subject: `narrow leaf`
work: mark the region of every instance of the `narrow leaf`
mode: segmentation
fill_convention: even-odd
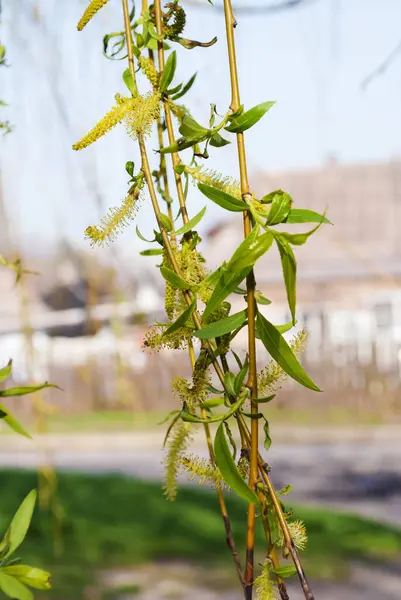
[[[165,92],[174,78],[175,70],[176,70],[177,60],[176,51],[172,51],[165,64],[160,82],[159,88],[161,93]]]
[[[181,91],[173,96],[172,99],[174,101],[180,98],[186,94],[192,86],[196,78],[197,74],[196,72],[184,86]]]
[[[160,271],[165,280],[169,282],[175,289],[180,289],[187,290],[191,288],[191,285],[185,281],[180,277],[173,271],[167,267],[160,267]]]
[[[162,154],[166,154],[175,153],[182,151],[195,145],[203,141],[207,136],[201,136],[203,137],[191,138],[180,137],[175,143],[167,147],[162,148],[159,152]]]
[[[4,367],[0,369],[0,383],[1,383],[8,379],[10,376],[12,372],[12,360],[10,359],[7,365]]]
[[[200,404],[200,407],[205,409],[214,408],[223,404],[224,404],[224,397],[213,397],[215,398],[210,398],[204,401]]]
[[[290,243],[294,245],[302,245],[306,242],[309,237],[319,229],[322,224],[321,221],[318,225],[308,232],[304,233],[292,234],[285,232],[281,232],[278,234],[274,233],[282,238],[283,238]]]
[[[123,73],[123,80],[131,94],[134,96],[138,93],[137,92],[134,80],[131,72],[129,68],[127,68]]]
[[[190,318],[196,307],[196,299],[194,299],[192,303],[184,310],[174,323],[171,324],[165,331],[163,335],[171,334],[172,333],[181,327],[185,326],[185,325]]]
[[[177,235],[181,235],[186,233],[192,230],[202,219],[205,214],[207,207],[205,206],[200,212],[191,219],[183,226],[179,229],[175,231],[176,236]]]
[[[274,238],[273,234],[269,230],[261,235],[258,235],[259,230],[256,226],[252,231],[252,232],[240,245],[234,253],[227,266],[228,270],[237,272],[249,267],[252,268],[256,263],[270,248],[273,242]]]
[[[161,255],[163,254],[163,250],[161,249],[146,249],[142,251],[139,254],[143,256],[150,256]]]
[[[205,322],[210,315],[227,297],[244,279],[250,271],[251,267],[248,267],[239,272],[224,271],[220,273],[220,278],[216,284],[215,288],[202,316],[202,320]]]
[[[36,589],[43,590],[47,590],[51,588],[51,578],[49,573],[41,569],[25,565],[10,565],[2,567],[1,572],[13,577],[23,584],[27,585]]]
[[[219,133],[215,133],[210,139],[210,142],[209,142],[212,147],[223,147],[231,143],[231,142],[223,138]]]
[[[33,600],[33,595],[31,591],[23,584],[10,575],[4,573],[2,569],[0,572],[0,588],[4,593],[5,595],[14,600]]]
[[[0,418],[12,429],[17,433],[31,439],[33,438],[31,436],[20,424],[10,413],[7,408],[0,404],[0,411],[1,413]]]
[[[271,401],[275,398],[276,394],[264,397],[263,397],[256,399],[256,402],[259,403],[267,403]]]
[[[200,339],[209,339],[219,337],[228,333],[232,331],[243,324],[246,320],[248,311],[244,310],[222,319],[218,321],[212,323],[195,332],[194,331],[194,335]]]
[[[292,198],[286,193],[280,190],[275,195],[272,201],[271,207],[267,217],[266,224],[272,226],[281,223],[286,219],[290,212],[292,202]]]
[[[262,314],[258,312],[257,317],[257,326],[260,337],[265,347],[271,356],[283,369],[289,376],[301,384],[308,388],[319,392],[320,390],[304,370],[284,338],[277,328],[268,321]]]
[[[226,193],[211,186],[204,184],[198,184],[199,190],[208,198],[226,210],[234,212],[241,212],[248,209],[247,204],[231,195]]]
[[[205,128],[201,125],[187,113],[183,118],[182,122],[179,128],[181,135],[187,138],[201,138],[208,135],[209,130]]]
[[[288,303],[290,309],[293,322],[295,325],[296,307],[296,289],[297,267],[296,259],[293,251],[290,245],[285,239],[276,234],[275,239],[280,255],[287,295]]]
[[[245,112],[235,119],[231,121],[230,125],[226,126],[224,130],[234,133],[241,133],[255,125],[276,102],[266,102],[256,106]]]
[[[223,423],[221,424],[216,433],[214,444],[214,448],[216,463],[224,479],[234,492],[248,503],[258,504],[258,499],[254,491],[250,489],[238,471],[232,456],[225,436]]]
[[[47,388],[54,388],[59,389],[57,385],[46,383],[34,386],[28,386],[8,388],[8,389],[0,391],[0,397],[4,397],[19,396],[26,395]]]
[[[228,422],[229,421],[225,420],[224,425],[229,442],[233,451],[233,458],[234,462],[236,460],[237,448],[233,435]]]
[[[214,423],[224,421],[230,417],[236,412],[240,409],[246,398],[244,396],[231,405],[229,411],[223,414],[210,417],[206,418],[199,417],[189,412],[186,404],[184,404],[184,407],[181,413],[181,417],[183,421],[189,422],[200,423]]]
[[[160,213],[158,218],[159,220],[162,224],[164,228],[167,232],[171,232],[173,228],[173,226],[169,217],[166,215],[162,213]]]
[[[269,424],[267,420],[265,420],[264,429],[265,438],[264,443],[264,448],[267,450],[269,450],[271,446],[272,442],[271,437],[270,439]]]
[[[286,565],[275,568],[272,568],[271,572],[276,575],[282,578],[288,578],[296,574],[297,570],[294,564],[288,564],[290,565]]]
[[[257,303],[263,305],[267,305],[271,304],[271,301],[264,296],[259,290],[256,290],[255,293],[255,299]]]
[[[13,554],[23,541],[27,533],[31,520],[36,501],[36,497],[37,495],[36,490],[32,490],[23,501],[15,514],[13,518],[6,534],[9,540],[9,546],[8,551],[4,558],[6,558]]]
[[[141,233],[137,225],[136,227],[136,231],[137,235],[141,240],[146,242],[149,243],[153,243],[155,240],[156,242],[155,238],[151,240],[146,239]]]
[[[224,385],[228,395],[233,397],[236,396],[235,383],[235,376],[234,374],[230,372],[226,372],[224,375]]]
[[[293,224],[300,223],[319,223],[332,224],[327,218],[320,214],[314,211],[306,209],[300,209],[292,208],[285,222]]]

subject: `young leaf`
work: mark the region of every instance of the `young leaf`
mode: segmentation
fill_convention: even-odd
[[[219,337],[228,333],[232,331],[243,324],[246,320],[248,311],[244,310],[222,319],[218,321],[212,323],[195,332],[194,331],[194,335],[200,339],[209,339]]]
[[[238,471],[229,449],[229,447],[225,436],[223,423],[221,424],[216,433],[214,444],[214,448],[216,463],[224,479],[234,492],[248,503],[258,504],[258,499],[254,491],[250,489]]]
[[[201,408],[205,408],[207,409],[216,407],[221,405],[224,404],[224,397],[216,397],[214,398],[210,398],[202,402],[200,405]]]
[[[9,388],[4,390],[0,390],[0,397],[4,397],[19,396],[26,395],[47,388],[54,388],[59,389],[57,385],[53,384],[50,384],[46,382],[46,383],[34,386],[26,386]]]
[[[270,210],[267,217],[266,224],[272,226],[283,222],[287,217],[290,212],[292,202],[292,198],[286,193],[280,190],[281,191],[276,192],[273,198]]]
[[[273,242],[274,237],[270,230],[259,236],[259,228],[255,227],[250,234],[240,245],[234,253],[227,266],[228,270],[236,272],[248,268],[252,268],[260,257],[264,255],[270,248]]]
[[[254,295],[256,303],[263,305],[267,305],[271,304],[271,301],[264,296],[263,295],[259,290],[256,290]]]
[[[31,520],[36,501],[36,497],[37,495],[36,490],[32,490],[23,501],[15,514],[7,531],[6,536],[8,536],[9,544],[8,551],[4,558],[8,558],[22,543],[27,533]]]
[[[137,95],[137,92],[135,84],[133,77],[129,68],[127,68],[123,73],[123,80],[129,90],[133,96]]]
[[[308,232],[304,233],[292,234],[285,232],[280,232],[279,236],[294,245],[303,245],[311,235],[319,229],[323,222],[322,220],[318,225]]]
[[[191,316],[194,311],[196,307],[196,299],[194,299],[192,303],[184,310],[174,323],[171,324],[165,331],[163,335],[171,334],[172,333],[181,327],[185,326],[185,325]]]
[[[20,424],[9,412],[7,408],[0,404],[0,411],[1,413],[0,418],[12,429],[17,433],[26,437],[32,439],[31,435],[27,432],[25,430]]]
[[[269,434],[269,424],[267,420],[265,418],[264,431],[265,435],[264,448],[267,450],[269,450],[271,446],[272,442],[272,441]]]
[[[247,204],[231,195],[226,193],[211,186],[204,184],[198,184],[199,190],[208,198],[226,210],[234,212],[241,212],[248,209]]]
[[[165,280],[169,282],[175,289],[187,290],[191,288],[191,285],[185,281],[180,277],[173,271],[167,267],[160,267],[160,271]]]
[[[184,86],[180,92],[176,94],[172,97],[172,100],[175,101],[185,95],[189,90],[192,86],[196,78],[197,74],[196,72]]]
[[[296,288],[297,266],[295,255],[290,245],[285,238],[281,238],[278,234],[274,237],[279,250],[284,278],[286,289],[288,302],[293,322],[295,325],[296,307]]]
[[[237,451],[236,443],[231,430],[229,424],[227,420],[223,421],[227,436],[233,452],[233,459],[235,462]]]
[[[33,600],[33,594],[24,584],[20,582],[12,576],[3,572],[3,568],[0,571],[0,588],[6,596],[15,600]]]
[[[210,142],[209,142],[212,147],[223,147],[231,143],[231,142],[223,138],[219,133],[215,133],[210,139]]]
[[[319,223],[332,224],[327,218],[320,214],[314,211],[306,209],[300,209],[292,208],[288,215],[287,219],[284,221],[291,224],[302,223]]]
[[[241,369],[240,371],[235,378],[234,387],[237,396],[240,392],[247,374],[249,366],[247,362]]]
[[[207,137],[206,135],[200,137],[192,138],[180,137],[176,142],[171,145],[167,147],[161,148],[159,152],[162,154],[176,153],[191,147],[203,141]]]
[[[284,565],[276,568],[272,568],[271,571],[274,574],[282,578],[287,578],[292,576],[297,573],[297,570],[294,564],[290,564],[288,565]]]
[[[227,297],[244,279],[248,274],[251,267],[248,267],[239,272],[233,272],[226,270],[222,270],[220,273],[220,277],[210,298],[207,304],[201,319],[205,322],[210,315]]]
[[[192,230],[202,219],[206,211],[207,207],[205,206],[200,212],[191,219],[183,226],[179,229],[175,231],[176,236],[177,235],[181,235],[186,233]]]
[[[136,231],[137,235],[141,240],[149,243],[153,243],[157,239],[155,238],[151,240],[146,239],[141,233],[137,225],[136,227]]]
[[[142,251],[139,254],[143,256],[150,256],[161,255],[163,254],[163,250],[161,249],[146,249]]]
[[[224,130],[234,133],[241,133],[255,125],[276,102],[266,102],[256,106],[249,110],[243,113],[239,116],[231,121],[230,125],[226,126]]]
[[[258,312],[257,317],[257,326],[260,337],[265,347],[271,356],[282,368],[289,376],[301,384],[308,388],[317,391],[321,391],[307,374],[295,356],[290,347],[280,332],[262,314]]]
[[[169,232],[172,231],[173,227],[173,226],[169,217],[166,215],[160,212],[159,217],[158,217],[164,228],[165,230]]]
[[[184,403],[184,407],[180,414],[183,421],[197,423],[214,423],[224,421],[230,417],[236,412],[240,409],[246,398],[245,396],[238,399],[235,403],[231,405],[229,411],[223,414],[210,417],[206,418],[199,417],[189,412],[186,403]]]
[[[46,572],[41,569],[25,565],[10,565],[2,567],[1,572],[13,577],[22,583],[36,589],[43,590],[47,590],[51,588],[51,584],[50,573]]]
[[[226,372],[224,375],[224,385],[227,392],[229,396],[233,396],[233,398],[236,394],[235,385],[235,376],[234,374],[230,372]]]
[[[160,91],[161,93],[165,92],[168,88],[174,77],[177,61],[176,51],[172,51],[165,64],[162,75],[160,81]]]
[[[0,369],[0,383],[4,382],[6,380],[10,377],[12,370],[12,360],[10,359],[7,365],[4,367]]]
[[[276,395],[275,394],[270,396],[258,398],[256,401],[258,403],[267,403],[271,401],[275,398]]]
[[[208,135],[209,130],[200,125],[199,123],[188,114],[186,114],[183,119],[181,124],[179,128],[181,135],[187,138],[201,138]]]

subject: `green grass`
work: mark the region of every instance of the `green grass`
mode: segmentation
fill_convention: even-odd
[[[59,489],[65,515],[63,530],[64,554],[57,559],[52,554],[52,519],[48,513],[36,510],[30,531],[20,551],[23,562],[47,568],[53,574],[53,591],[49,593],[38,592],[35,599],[81,600],[85,597],[84,588],[94,583],[97,569],[178,559],[228,570],[232,568],[224,538],[223,528],[216,504],[214,493],[196,488],[182,488],[174,505],[169,503],[162,497],[160,485],[129,479],[115,475],[92,476],[64,473],[59,475]],[[305,566],[312,577],[336,577],[346,574],[347,561],[351,558],[369,562],[376,559],[395,560],[401,556],[401,531],[357,517],[326,510],[296,507],[296,516],[305,520],[308,526],[310,541],[305,556]],[[2,492],[0,498],[0,530],[5,530],[18,504],[30,489],[36,486],[36,475],[30,472],[1,471]],[[234,533],[243,542],[246,505],[231,493],[227,498]],[[236,576],[231,569],[233,584]]]

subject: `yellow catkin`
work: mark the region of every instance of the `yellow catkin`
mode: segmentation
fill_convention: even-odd
[[[188,474],[188,481],[192,482],[198,478],[199,485],[209,484],[215,488],[218,484],[221,489],[229,489],[227,484],[223,480],[220,470],[209,460],[195,455],[187,455],[181,456],[180,461],[182,467]]]
[[[85,230],[85,238],[90,241],[91,246],[97,245],[101,247],[115,241],[118,235],[134,218],[139,207],[140,194],[141,190],[136,188],[127,195],[120,207],[114,207],[110,208],[108,214],[102,218],[100,225],[90,226]]]
[[[84,13],[78,23],[77,28],[81,32],[83,29],[100,9],[106,4],[107,4],[108,0],[91,0]]]
[[[134,104],[134,99],[122,98],[116,94],[116,99],[117,105],[112,108],[97,124],[94,128],[79,141],[71,147],[75,150],[81,150],[87,147],[99,139],[121,122],[132,109]]]
[[[254,582],[255,594],[255,600],[277,600],[279,596],[277,586],[271,575],[270,561],[266,561],[261,572],[260,576],[256,578]]]
[[[186,451],[191,440],[192,427],[189,423],[182,421],[178,422],[169,439],[167,446],[167,454],[164,461],[165,475],[164,493],[169,501],[174,501],[177,494],[177,478],[181,465],[181,457]]]
[[[272,359],[263,370],[258,375],[258,388],[260,393],[267,395],[275,393],[281,386],[288,377],[285,371]],[[294,339],[290,342],[290,346],[294,354],[297,356],[304,350],[307,339],[307,334],[304,329],[295,335]]]
[[[124,120],[127,132],[135,140],[139,134],[146,137],[151,133],[152,124],[159,115],[160,109],[160,95],[157,93],[150,93],[144,96],[139,96],[133,99],[133,105],[132,110],[128,111],[124,114]]]
[[[226,176],[211,169],[205,169],[201,168],[199,169],[192,169],[188,170],[189,173],[195,181],[206,184],[233,196],[241,200],[241,190],[240,183],[230,176]]]
[[[157,88],[159,83],[159,75],[157,70],[155,67],[154,63],[151,59],[142,56],[138,58],[138,63],[141,69],[142,73],[146,76],[148,80],[151,84],[153,88]]]
[[[301,551],[305,550],[308,541],[308,537],[306,528],[304,522],[300,520],[288,522],[288,528],[292,539],[296,548]],[[284,536],[282,531],[279,527],[279,531],[280,531],[278,544],[281,548],[285,545]]]

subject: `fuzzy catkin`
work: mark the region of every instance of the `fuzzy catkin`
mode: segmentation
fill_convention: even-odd
[[[254,582],[255,590],[255,600],[278,600],[279,597],[276,583],[272,580],[270,562],[266,561],[263,567],[262,572],[259,577],[256,578]]]
[[[187,449],[191,440],[192,426],[188,423],[183,421],[179,421],[176,426],[168,442],[167,447],[168,448],[166,457],[164,461],[165,473],[165,478],[164,493],[169,501],[173,502],[175,500],[177,493],[177,478],[181,464],[180,459]]]
[[[71,147],[75,150],[82,150],[98,140],[117,125],[122,122],[124,118],[132,109],[134,105],[134,99],[122,98],[117,95],[116,100],[117,104],[96,124],[94,128],[83,137],[79,142],[76,143]]]
[[[109,0],[91,0],[78,23],[77,27],[78,31],[82,31],[83,29],[95,15]]]

